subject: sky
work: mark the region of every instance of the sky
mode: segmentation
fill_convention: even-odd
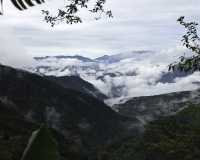
[[[54,15],[57,13],[58,9],[63,8],[69,2],[66,0],[46,0],[44,4],[35,6],[23,11],[19,11],[13,6],[9,0],[4,0],[3,4],[4,10],[4,15],[0,17],[0,63],[7,64],[17,64],[14,66],[18,66],[21,64],[34,64],[30,57],[38,56],[73,55],[80,55],[91,58],[96,58],[105,55],[110,55],[127,52],[145,50],[158,51],[167,50],[170,48],[175,48],[179,45],[181,45],[181,38],[186,33],[186,29],[175,21],[182,15],[186,16],[185,20],[189,22],[193,21],[200,22],[199,13],[200,1],[194,0],[143,0],[139,1],[121,0],[107,0],[105,6],[105,10],[112,10],[114,18],[109,18],[103,14],[100,20],[96,21],[94,18],[99,16],[99,14],[92,14],[87,11],[91,9],[95,1],[92,0],[88,3],[88,9],[81,9],[80,10],[79,14],[82,19],[83,23],[70,25],[63,22],[58,25],[56,25],[52,28],[50,24],[43,21],[44,17],[41,10],[49,10]]]
[[[166,93],[184,90],[193,90],[198,87],[191,83],[199,79],[199,72],[185,78],[181,78],[175,79],[173,84],[165,83],[154,83],[161,77],[163,72],[167,72],[167,65],[176,60],[184,53],[191,56],[191,52],[186,51],[181,42],[182,36],[188,31],[176,21],[182,15],[186,17],[184,21],[200,23],[199,11],[200,5],[200,1],[194,0],[143,0],[137,1],[123,0],[107,0],[105,6],[105,10],[112,10],[113,18],[109,18],[102,13],[101,19],[97,21],[94,18],[99,16],[99,14],[93,14],[87,11],[95,4],[95,0],[90,0],[88,4],[88,9],[80,9],[79,15],[82,19],[83,23],[70,25],[63,22],[53,27],[44,21],[44,16],[41,10],[48,10],[53,15],[57,15],[58,9],[62,9],[69,2],[66,0],[46,0],[44,4],[29,7],[28,10],[20,11],[15,8],[9,0],[4,0],[3,5],[3,16],[0,16],[0,63],[14,67],[20,68],[29,66],[33,68],[39,64],[33,60],[33,57],[64,55],[79,55],[91,58],[96,58],[105,55],[114,55],[120,53],[130,53],[133,51],[139,51],[143,50],[156,51],[155,54],[143,55],[142,59],[138,62],[133,58],[126,59],[116,64],[107,65],[99,64],[101,69],[107,73],[108,70],[114,73],[120,72],[123,76],[118,76],[114,78],[107,76],[104,77],[104,81],[97,79],[98,75],[103,73],[91,70],[87,72],[95,72],[95,76],[90,76],[84,71],[80,69],[80,77],[93,84],[107,95],[111,94],[112,85],[123,86],[122,97],[126,97],[148,95]],[[68,65],[86,65],[79,61],[67,60],[63,60],[53,66],[62,68]],[[129,71],[133,71],[137,72],[137,76],[127,76]],[[50,75],[63,76],[63,72],[49,73]],[[71,73],[66,72],[65,75],[71,75]]]

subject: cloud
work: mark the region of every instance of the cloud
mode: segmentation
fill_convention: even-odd
[[[93,58],[106,54],[112,55],[121,52],[127,52],[135,50],[160,50],[175,46],[180,43],[181,38],[186,31],[184,27],[181,26],[175,21],[182,15],[186,16],[186,21],[198,21],[199,9],[200,1],[176,0],[177,1],[170,0],[166,1],[162,0],[152,0],[132,1],[110,0],[105,4],[105,10],[112,10],[114,18],[110,19],[105,15],[103,13],[101,19],[97,22],[94,18],[100,15],[88,13],[88,9],[80,9],[80,14],[84,23],[80,24],[68,25],[64,21],[53,28],[48,24],[43,21],[44,17],[42,14],[41,10],[49,10],[53,15],[56,14],[59,8],[64,7],[65,3],[62,1],[45,1],[45,3],[41,5],[37,5],[34,7],[29,7],[29,9],[21,12],[14,8],[10,1],[4,1],[4,15],[0,18],[7,25],[13,29],[13,34],[18,37],[29,54],[36,56],[51,55],[73,55],[78,54]],[[95,0],[90,0],[89,9],[93,6]]]
[[[19,67],[32,66],[36,63],[35,62],[31,56],[27,54],[23,47],[22,46],[19,39],[12,35],[12,30],[4,24],[2,23],[0,23],[0,61],[1,64],[10,66],[15,67]]]
[[[46,120],[49,125],[51,125],[51,127],[52,127],[59,130],[59,126],[60,122],[59,124],[59,119],[61,115],[56,111],[54,107],[51,107],[47,106],[46,109],[46,113],[45,111],[46,116]]]
[[[45,60],[39,61],[37,65],[40,66],[49,66],[50,69],[40,68],[39,72],[43,74],[50,75],[60,76],[69,75],[77,75],[87,81],[91,83],[110,98],[117,96],[122,97],[120,98],[128,97],[147,96],[160,94],[180,91],[189,90],[194,90],[198,88],[198,85],[191,83],[198,81],[200,75],[199,73],[195,73],[186,77],[178,78],[174,79],[174,83],[162,83],[158,81],[164,74],[168,73],[168,65],[172,62],[179,61],[179,57],[185,53],[187,57],[193,55],[189,50],[182,46],[177,46],[177,47],[164,50],[157,52],[148,52],[144,54],[132,53],[126,53],[120,56],[124,58],[120,61],[115,63],[89,63],[85,63],[80,60],[74,59],[64,59],[48,58]],[[31,70],[34,71],[34,69]]]

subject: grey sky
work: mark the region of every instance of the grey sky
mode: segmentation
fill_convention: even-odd
[[[6,0],[4,2],[4,16],[0,16],[0,23],[2,27],[0,27],[0,41],[8,37],[13,37],[6,43],[4,40],[4,52],[8,54],[14,54],[9,52],[9,48],[11,45],[15,46],[15,56],[23,54],[18,52],[18,47],[24,50],[23,52],[33,56],[58,55],[73,55],[77,54],[92,58],[95,58],[106,54],[110,55],[120,53],[141,50],[150,50],[157,51],[166,50],[169,48],[174,48],[182,42],[180,42],[182,35],[187,31],[180,25],[176,21],[181,15],[185,16],[188,22],[193,21],[200,22],[199,13],[200,1],[194,0],[142,0],[138,1],[124,0],[108,0],[104,8],[112,11],[115,18],[111,19],[104,15],[102,16],[101,20],[97,21],[94,18],[98,16],[98,14],[90,14],[85,8],[78,14],[82,17],[83,23],[81,24],[68,25],[64,22],[52,28],[50,24],[46,24],[43,20],[44,16],[41,11],[42,9],[51,11],[56,14],[58,8],[60,8],[69,1],[59,0],[54,0],[50,1],[46,0],[46,4],[38,5],[22,12],[13,7],[10,1]],[[95,0],[90,0],[89,7],[91,8]],[[7,55],[2,52],[1,56]],[[5,31],[3,30],[9,30],[9,32]]]

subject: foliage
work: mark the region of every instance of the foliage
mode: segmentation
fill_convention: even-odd
[[[39,128],[39,125],[29,121],[14,109],[8,105],[4,105],[0,100],[0,159],[3,160],[20,160],[26,147],[28,143],[28,140],[30,136],[33,131]],[[76,159],[81,160],[87,160],[87,156],[85,156],[73,142],[62,134],[55,130],[51,128],[50,128],[52,135],[53,138],[57,141],[59,148],[59,152],[62,160],[72,160]]]
[[[82,21],[80,17],[76,15],[78,13],[79,9],[78,9],[79,7],[84,8],[88,8],[87,3],[90,1],[88,0],[67,0],[69,1],[69,5],[64,6],[65,10],[61,9],[58,9],[58,14],[55,16],[51,16],[49,12],[49,11],[42,10],[42,14],[45,14],[45,19],[43,20],[50,23],[52,27],[56,24],[58,24],[63,21],[65,20],[67,24],[80,23],[82,23]],[[99,20],[101,18],[101,14],[104,13],[110,17],[114,17],[113,16],[111,11],[105,11],[103,6],[106,2],[106,0],[97,0],[93,8],[88,11],[91,13],[96,13],[100,12],[100,16],[95,18],[97,20]],[[27,9],[27,8],[23,1],[21,0],[11,0],[11,1],[16,8],[22,11],[22,10]],[[31,7],[35,5],[30,1],[32,0],[25,0],[26,4]],[[44,3],[44,0],[35,0],[37,4],[41,4]],[[2,6],[3,0],[0,0],[1,5],[2,9],[2,12],[0,12],[0,15],[3,15],[3,4]]]
[[[168,115],[171,113],[165,108],[175,108],[179,107],[178,102],[181,102],[184,98],[184,100],[191,99],[191,97],[192,91],[183,91],[179,92],[176,92],[164,94],[149,96],[147,96],[135,97],[128,100],[124,103],[120,104],[117,104],[112,107],[115,107],[118,111],[118,113],[127,117],[136,117],[139,115],[144,117],[148,117],[144,120],[147,122],[150,120],[152,120],[154,115]]]
[[[42,124],[44,125],[41,125],[40,129],[32,133],[32,135],[29,140],[29,142],[25,151],[24,152],[22,159],[23,160],[36,160],[34,159],[41,160],[57,160],[59,159],[58,146],[54,139],[51,136],[47,126],[47,125]]]
[[[52,76],[42,76],[46,79],[56,83],[60,85],[65,88],[71,88],[75,90],[77,90],[90,95],[95,97],[101,100],[104,100],[109,98],[101,92],[96,89],[92,84],[82,79],[78,76],[62,76],[58,77]]]
[[[153,123],[148,126],[146,132],[147,133],[151,134],[157,138],[155,139],[150,139],[145,143],[148,147],[150,152],[155,153],[157,152],[162,153],[162,157],[161,155],[157,155],[158,159],[181,159],[190,160],[199,159],[200,157],[200,144],[199,146],[200,136],[199,134],[200,130],[200,121],[199,117],[200,113],[200,104],[194,104],[190,103],[188,104],[184,104],[183,107],[187,107],[182,110],[179,110],[176,115],[167,117],[160,117],[157,121],[157,123]],[[166,158],[162,158],[163,155]],[[160,121],[158,124],[158,120]]]
[[[46,11],[42,10],[44,15],[46,15],[44,21],[48,22],[46,23],[50,22],[52,27],[56,24],[57,24],[65,20],[67,24],[80,23],[82,23],[82,21],[80,17],[76,15],[79,10],[78,11],[78,7],[84,8],[88,8],[87,3],[89,0],[67,0],[70,1],[70,4],[65,6],[66,10],[58,9],[58,11],[59,11],[57,16],[51,16],[49,15],[49,11]],[[113,17],[111,11],[105,11],[103,7],[103,6],[106,2],[106,0],[97,0],[94,5],[93,9],[89,10],[89,12],[94,13],[100,12],[100,16],[94,19],[99,20],[101,18],[101,14],[104,13],[110,17]]]
[[[185,46],[193,52],[195,52],[196,55],[194,55],[190,57],[186,57],[185,54],[183,56],[179,57],[180,61],[181,62],[175,62],[171,63],[168,67],[169,67],[169,71],[172,70],[174,71],[175,67],[176,68],[181,72],[183,71],[187,73],[188,72],[193,71],[191,72],[200,71],[200,65],[199,67],[200,57],[200,49],[199,45],[200,39],[197,33],[197,31],[196,27],[198,24],[199,23],[192,22],[188,23],[184,21],[184,16],[181,16],[177,21],[186,28],[187,28],[188,31],[187,31],[186,35],[183,36],[181,41],[184,41],[183,46]]]
[[[186,104],[182,104],[182,109],[177,111],[176,115],[166,116],[158,116],[157,120],[153,121],[147,125],[146,125],[145,129],[143,133],[136,134],[128,138],[123,141],[117,143],[113,143],[110,147],[107,148],[107,153],[115,160],[121,159],[132,160],[167,160],[171,159],[176,160],[195,160],[200,159],[200,134],[199,136],[200,130],[200,104],[195,104],[190,103]]]

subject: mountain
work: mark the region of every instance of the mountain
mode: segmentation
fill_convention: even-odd
[[[99,89],[95,88],[92,84],[87,82],[88,81],[85,81],[79,77],[77,76],[63,76],[59,77],[51,76],[42,76],[46,79],[54,82],[66,88],[71,88],[82,92],[88,94],[97,98],[101,100],[109,99],[108,98],[108,97],[102,93]]]
[[[199,131],[200,133],[200,121],[199,117],[200,109],[200,104],[193,105],[195,104],[187,104],[187,107],[183,107],[179,112],[175,112],[175,114],[168,116],[159,116],[153,121],[146,125],[144,131],[139,133],[133,134],[113,143],[103,152],[98,157],[104,157],[104,159],[121,160],[121,159],[128,160],[171,160],[171,159],[175,160],[192,159],[190,160],[196,159],[200,159],[200,147],[198,139],[200,138]]]
[[[115,103],[117,104],[112,105],[111,108],[116,111],[120,114],[124,116],[131,117],[136,117],[138,118],[145,123],[146,123],[153,120],[154,119],[154,115],[162,115],[167,116],[165,115],[170,115],[171,113],[169,109],[174,109],[178,107],[178,103],[182,102],[186,102],[189,101],[195,103],[200,102],[200,98],[198,97],[199,93],[199,90],[196,90],[192,91],[187,91],[177,92],[165,94],[149,96],[145,96],[128,98],[122,99],[118,102]]]
[[[46,60],[50,58],[54,58],[59,60],[60,59],[76,59],[80,60],[84,62],[96,62],[96,61],[89,58],[77,55],[73,56],[65,56],[61,55],[59,56],[52,56],[38,57],[34,57],[34,59],[38,61],[42,60]]]
[[[21,114],[15,111],[17,110],[15,109],[8,104],[4,104],[2,102],[6,103],[4,98],[2,101],[0,99],[0,146],[2,146],[0,152],[0,159],[3,160],[12,160],[17,159],[15,160],[21,159],[24,151],[28,143],[28,141],[33,131],[38,130],[40,126],[40,125],[29,121]],[[55,139],[59,146],[59,152],[62,159],[63,160],[72,160],[76,159],[81,160],[87,160],[87,156],[82,152],[80,151],[80,147],[64,135],[54,129],[50,128],[52,136]]]
[[[124,59],[131,58],[135,57],[135,54],[141,54],[152,53],[156,53],[153,51],[133,51],[130,53],[121,53],[114,55],[110,55],[112,56],[105,55],[101,57],[96,58],[95,60],[102,63],[110,63],[108,64],[112,63],[116,63]]]
[[[133,51],[133,52],[114,55],[109,56],[107,55],[97,58],[93,60],[85,57],[77,56],[73,56],[35,57],[37,66],[33,67],[23,68],[29,71],[41,75],[61,77],[62,76],[78,76],[84,80],[94,85],[94,87],[99,89],[105,95],[110,98],[117,97],[133,97],[139,95],[139,96],[157,94],[161,94],[168,92],[173,92],[185,90],[191,90],[196,89],[195,85],[190,85],[196,77],[192,78],[194,74],[190,73],[180,73],[176,68],[174,72],[168,72],[167,66],[172,62],[171,58],[167,63],[163,57],[163,53],[150,51]],[[162,87],[166,87],[169,89],[165,92],[163,91]],[[186,84],[182,82],[186,80]]]
[[[112,141],[128,133],[132,130],[128,127],[132,124],[138,124],[141,122],[136,118],[127,118],[118,114],[100,100],[94,97],[76,90],[65,88],[38,75],[22,70],[16,69],[6,66],[0,65],[0,97],[3,103],[11,106],[28,119],[36,123],[46,123],[55,129],[63,133],[68,138],[76,142],[80,147],[88,152],[88,154],[95,154]]]
[[[159,83],[157,82],[164,83],[174,83],[174,79],[176,78],[180,78],[185,77],[192,74],[192,72],[184,73],[186,72],[180,72],[176,69],[178,68],[175,68],[174,72],[170,72],[163,74],[161,78],[156,82]]]

